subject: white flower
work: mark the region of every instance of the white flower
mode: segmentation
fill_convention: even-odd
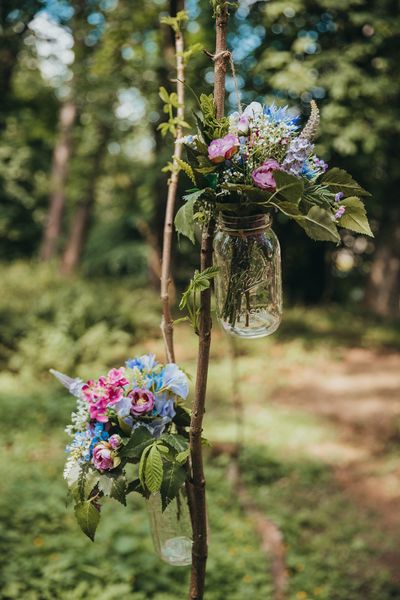
[[[263,113],[263,109],[262,105],[258,102],[252,102],[246,108],[243,113],[244,116],[255,119]]]

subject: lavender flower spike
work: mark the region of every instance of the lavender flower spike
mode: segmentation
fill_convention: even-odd
[[[306,124],[299,137],[304,138],[310,141],[314,139],[317,133],[318,128],[320,119],[319,110],[315,101],[311,99],[311,112],[308,120]]]
[[[64,385],[73,396],[80,398],[82,387],[85,383],[79,378],[72,378],[53,369],[50,369],[50,373],[63,385]]]

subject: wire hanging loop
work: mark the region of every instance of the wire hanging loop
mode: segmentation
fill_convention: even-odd
[[[235,91],[239,113],[242,114],[242,109],[240,93],[238,82],[236,75],[235,66],[233,60],[231,51],[227,50],[222,51],[216,54],[213,54],[205,50],[205,54],[211,58],[215,62],[219,58],[223,57],[225,59],[229,61],[230,68],[235,89]]]

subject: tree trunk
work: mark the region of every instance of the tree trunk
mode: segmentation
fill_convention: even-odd
[[[208,549],[207,538],[206,484],[203,465],[202,444],[201,439],[206,396],[211,336],[211,287],[201,292],[200,299],[199,341],[195,394],[192,410],[190,429],[190,461],[192,474],[193,524],[193,541],[191,578],[189,592],[189,600],[203,600]],[[217,118],[223,117],[224,111],[226,62],[229,58],[226,48],[228,18],[227,3],[220,2],[218,8],[218,12],[216,16],[216,42],[214,60],[214,97]],[[212,265],[212,255],[215,224],[212,218],[209,224],[204,227],[202,235],[200,270],[203,271]]]
[[[61,106],[59,114],[59,132],[53,154],[52,164],[51,185],[51,193],[49,201],[49,209],[41,247],[40,256],[43,261],[49,261],[56,255],[59,238],[61,232],[63,215],[65,204],[65,188],[69,164],[72,148],[72,132],[76,117],[76,106],[73,100],[70,100]]]
[[[99,143],[95,156],[93,157],[92,170],[86,193],[86,197],[79,203],[74,215],[71,226],[69,235],[63,255],[60,269],[62,273],[68,275],[76,271],[79,265],[90,224],[96,195],[96,186],[98,179],[101,165],[108,139],[108,129],[103,135]]]
[[[400,318],[400,224],[398,219],[398,215],[393,215],[393,219],[383,224],[378,241],[376,250],[367,284],[365,295],[365,305],[368,310],[381,317],[394,318]]]

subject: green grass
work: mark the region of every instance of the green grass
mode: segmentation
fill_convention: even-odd
[[[70,507],[65,506],[66,489],[62,477],[66,437],[63,431],[74,402],[47,374],[49,366],[88,378],[98,376],[106,366],[118,366],[127,356],[151,350],[162,356],[162,343],[158,334],[158,300],[154,294],[134,289],[134,282],[73,280],[66,283],[50,271],[19,264],[10,269],[3,268],[3,280],[7,282],[7,292],[0,302],[0,323],[2,327],[0,391],[1,420],[0,471],[0,600],[175,600],[187,597],[188,568],[172,568],[159,561],[152,549],[144,499],[131,496],[126,510],[116,503],[106,506],[94,545],[79,532]],[[337,361],[351,344],[395,347],[397,329],[333,308],[326,310],[289,309],[279,334],[270,339],[241,343],[236,347],[240,357],[233,374],[228,341],[216,326],[214,330],[205,434],[212,440],[236,441],[237,433],[232,396],[232,376],[239,380],[245,408],[242,435],[246,446],[240,462],[248,490],[260,506],[282,529],[287,549],[287,564],[290,577],[288,600],[388,600],[400,598],[400,590],[385,566],[381,555],[392,550],[397,540],[381,532],[377,516],[356,505],[337,485],[330,467],[311,459],[305,447],[335,437],[335,428],[315,416],[268,403],[275,390],[285,385],[287,371],[313,365],[321,355]],[[268,560],[260,550],[258,536],[242,511],[226,477],[227,456],[207,460],[208,499],[211,535],[206,600],[272,599],[272,588]],[[194,375],[197,340],[185,324],[176,331],[177,360]]]

